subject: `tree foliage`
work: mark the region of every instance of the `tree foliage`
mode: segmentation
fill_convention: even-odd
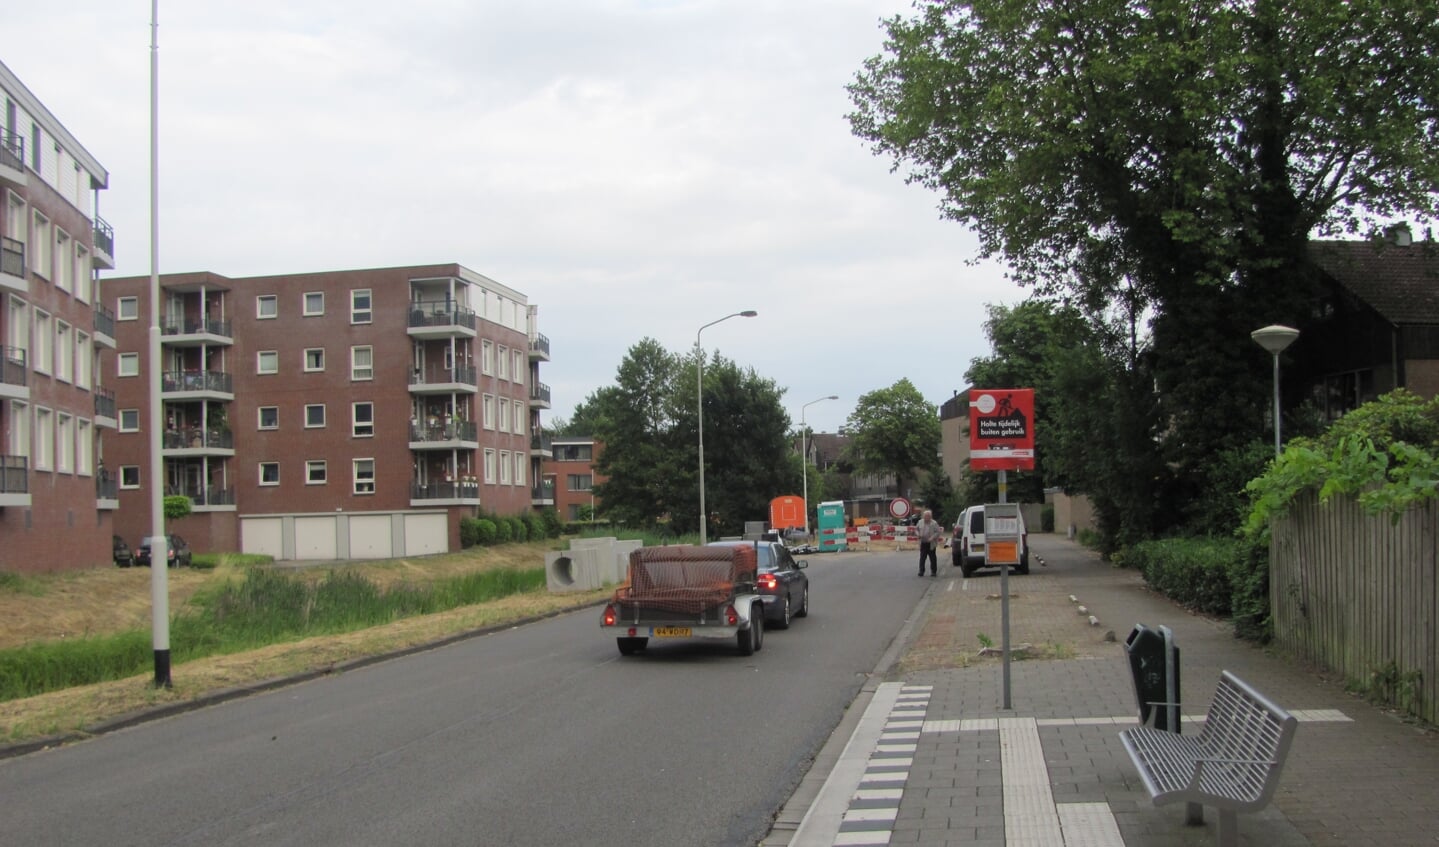
[[[890,387],[875,390],[861,396],[847,419],[846,427],[850,434],[849,456],[859,470],[871,473],[891,473],[901,480],[912,478],[916,469],[927,470],[936,468],[941,434],[937,408],[928,402],[912,383],[902,378]]]

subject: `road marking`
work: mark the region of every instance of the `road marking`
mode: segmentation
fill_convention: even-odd
[[[1037,726],[1034,718],[1003,718],[998,721],[1000,742],[1004,821],[1006,844],[1010,847],[1050,847],[1064,843],[1054,802]]]

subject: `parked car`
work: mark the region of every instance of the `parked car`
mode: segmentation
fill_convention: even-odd
[[[167,562],[170,567],[190,566],[192,555],[187,543],[179,535],[169,534],[167,545]],[[145,566],[151,566],[151,550],[153,537],[147,536],[141,540],[136,552],[135,564]]]
[[[953,566],[960,567],[964,576],[969,577],[980,567],[998,567],[986,564],[985,518],[983,505],[967,507],[955,526],[950,547]],[[1029,560],[1027,542],[1027,530],[1020,512],[1019,563],[1013,570],[1018,574],[1029,574]]]
[[[757,557],[758,579],[757,593],[763,598],[765,622],[779,629],[789,628],[792,617],[806,617],[809,613],[809,578],[803,571],[807,566],[806,560],[796,560],[782,543],[770,541],[727,540],[710,542],[708,546],[754,546]]]
[[[123,568],[128,568],[135,564],[135,557],[133,552],[127,542],[120,535],[112,535],[113,562],[117,566]]]

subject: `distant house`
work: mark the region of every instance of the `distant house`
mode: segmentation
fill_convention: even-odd
[[[603,450],[603,443],[590,436],[555,436],[548,436],[550,450],[542,465],[542,486],[551,503],[564,521],[579,521],[584,510],[592,514],[604,505],[593,495],[593,485],[606,481],[604,477],[595,473],[595,464]]]
[[[1311,386],[1313,402],[1329,420],[1400,386],[1428,399],[1439,394],[1439,246],[1432,241],[1413,243],[1406,228],[1398,228],[1387,241],[1311,241],[1309,257],[1321,273],[1322,293],[1311,325],[1299,327],[1304,332],[1294,350],[1294,377]]]

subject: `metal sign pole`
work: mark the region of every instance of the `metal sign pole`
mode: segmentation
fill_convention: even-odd
[[[1002,647],[1002,695],[1003,699],[1002,708],[1009,711],[1012,707],[1011,696],[1011,656],[1010,619],[1009,564],[1005,561],[1001,566]],[[998,470],[999,503],[1007,503],[1007,470]]]

